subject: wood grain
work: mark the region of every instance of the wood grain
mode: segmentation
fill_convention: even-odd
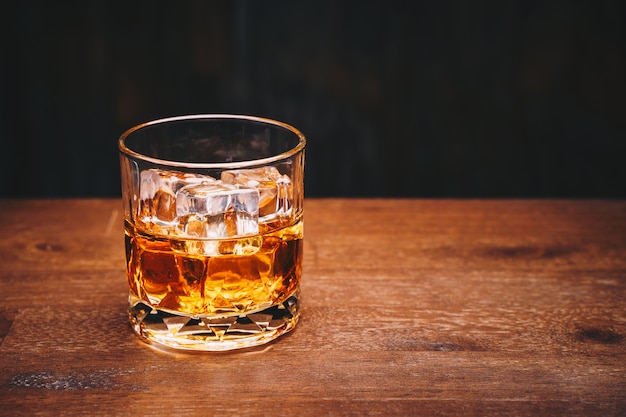
[[[552,415],[613,416],[626,415],[626,201],[308,199],[305,204],[305,250],[302,318],[295,331],[266,346],[237,352],[200,354],[159,352],[138,342],[127,325],[121,202],[115,199],[71,200],[3,200],[0,208],[0,415],[314,415]]]

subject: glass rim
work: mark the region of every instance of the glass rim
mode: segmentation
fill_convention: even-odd
[[[286,123],[271,119],[262,117],[246,115],[230,114],[193,114],[187,115],[170,117],[153,120],[135,126],[125,131],[118,139],[118,147],[120,152],[133,158],[160,165],[165,166],[199,169],[226,168],[241,168],[253,166],[263,165],[289,158],[304,149],[306,142],[305,136],[296,128]],[[258,122],[285,129],[298,136],[298,144],[287,151],[269,157],[233,162],[185,162],[156,158],[135,151],[126,146],[126,139],[132,134],[140,130],[150,126],[161,125],[172,122],[186,121],[213,120],[223,119]]]

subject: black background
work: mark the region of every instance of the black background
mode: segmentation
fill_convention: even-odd
[[[71,2],[27,1],[3,5],[1,32],[0,99],[0,197],[119,196],[120,187],[117,137],[125,130],[141,122],[169,116],[196,113],[232,113],[265,116],[293,124],[307,135],[306,195],[311,196],[484,197],[626,197],[626,52],[626,2],[620,1],[265,1],[91,1]]]

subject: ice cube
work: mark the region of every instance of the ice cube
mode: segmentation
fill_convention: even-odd
[[[216,181],[187,186],[180,189],[176,196],[176,204],[178,227],[177,236],[184,239],[172,243],[172,248],[177,251],[195,255],[209,256],[232,255],[247,255],[255,253],[261,247],[262,239],[259,234],[258,213],[259,191],[254,188],[241,188]]]
[[[156,169],[149,169],[141,172],[140,177],[140,220],[154,232],[169,234],[176,224],[176,192],[185,186],[202,182],[217,182],[213,178],[196,174],[160,170]]]
[[[222,182],[229,184],[240,186],[257,188],[260,194],[259,207],[259,222],[262,223],[272,221],[279,217],[285,217],[291,215],[292,199],[293,193],[291,179],[286,175],[282,175],[274,166],[270,166],[252,169],[232,170],[222,172],[221,177]]]
[[[258,219],[259,191],[254,188],[240,188],[217,181],[191,185],[181,188],[176,195],[176,214],[178,218],[178,228],[184,237],[209,238],[221,239],[254,235],[258,234]]]

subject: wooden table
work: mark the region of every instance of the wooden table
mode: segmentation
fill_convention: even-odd
[[[166,354],[145,346],[136,339],[126,321],[127,300],[120,200],[111,199],[0,201],[0,415],[263,415],[292,416],[347,415],[553,415],[612,416],[626,415],[626,201],[603,201],[307,199],[305,205],[305,252],[302,318],[295,331],[264,347],[229,353]]]

